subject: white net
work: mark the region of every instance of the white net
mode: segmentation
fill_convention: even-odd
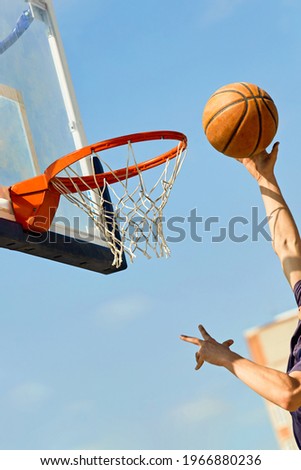
[[[51,183],[66,199],[77,206],[87,214],[98,232],[106,242],[114,256],[113,265],[118,268],[122,264],[124,253],[133,261],[138,251],[148,258],[153,256],[162,257],[167,257],[171,254],[163,232],[163,210],[167,202],[172,188],[186,155],[179,145],[177,154],[174,159],[169,159],[157,168],[143,172],[139,170],[132,143],[128,143],[128,147],[126,159],[126,169],[133,165],[137,168],[137,176],[130,178],[126,175],[125,180],[120,180],[108,163],[101,158],[101,153],[90,155],[99,167],[99,161],[103,171],[112,173],[118,181],[111,185],[106,181],[100,186],[94,177],[96,189],[92,189],[78,173],[74,167],[70,166],[60,173],[59,177],[52,179]],[[72,193],[67,189],[60,177],[68,177],[76,192]],[[80,190],[74,181],[74,177],[79,178],[87,190]]]

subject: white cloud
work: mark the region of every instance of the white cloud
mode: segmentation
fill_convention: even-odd
[[[172,410],[172,416],[176,421],[187,425],[201,422],[210,419],[223,413],[229,409],[229,404],[219,399],[213,397],[205,396],[196,400],[184,403],[180,405],[176,408]]]
[[[96,313],[96,321],[97,323],[105,321],[115,325],[121,322],[129,322],[138,317],[144,314],[150,310],[151,306],[151,300],[146,296],[139,294],[134,293],[128,297],[122,297],[111,300],[101,305],[100,309]]]
[[[300,0],[282,0],[282,3],[284,7],[295,7],[293,6],[299,7],[300,5]]]
[[[206,25],[216,23],[221,21],[227,18],[232,15],[235,11],[237,7],[244,3],[244,0],[210,0],[210,2],[207,2],[208,7],[204,11],[202,18],[202,22],[206,24]]]
[[[89,400],[77,400],[79,401],[74,401],[68,404],[66,408],[67,412],[68,412],[74,415],[81,415],[81,414],[85,415],[91,413],[95,410],[95,405],[93,401]]]
[[[9,396],[9,401],[14,407],[25,411],[28,410],[32,410],[41,406],[44,402],[48,400],[52,393],[51,389],[38,382],[27,382],[17,386],[10,391]]]

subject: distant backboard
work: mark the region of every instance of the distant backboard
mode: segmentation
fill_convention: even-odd
[[[1,0],[2,11],[0,18],[0,184],[3,188],[0,192],[0,246],[20,251],[99,272],[108,273],[119,271],[127,266],[125,261],[119,269],[112,267],[112,255],[102,234],[90,229],[89,218],[73,205],[62,200],[50,231],[46,234],[38,236],[28,235],[15,221],[7,200],[6,188],[18,182],[40,174],[56,159],[86,145],[86,139],[74,93],[55,17],[51,0]],[[79,165],[78,171],[82,174],[88,174],[93,172],[91,160],[85,159]]]

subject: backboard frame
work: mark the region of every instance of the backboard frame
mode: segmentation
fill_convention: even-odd
[[[0,202],[5,204],[0,206],[0,247],[22,252],[101,273],[108,274],[125,269],[127,264],[124,256],[122,265],[118,269],[112,266],[113,258],[110,250],[101,234],[93,238],[89,236],[87,225],[84,221],[84,227],[77,231],[69,227],[61,227],[55,222],[48,232],[43,235],[23,231],[22,227],[16,222],[9,206],[10,202],[7,193],[7,184],[1,178],[1,164],[0,166],[0,185],[3,184],[0,193]],[[23,48],[23,53],[30,55],[34,50],[28,50],[29,37],[34,45],[34,35],[33,28],[45,31],[43,43],[48,44],[47,56],[52,57],[51,65],[58,84],[57,88],[66,118],[66,129],[69,129],[69,139],[75,151],[87,145],[87,140],[81,118],[80,113],[57,22],[55,16],[52,0],[11,0],[6,7],[20,15],[25,14],[30,17],[32,23],[20,34],[18,39],[10,44],[6,60],[14,60],[16,65],[18,58],[13,55],[20,53],[19,49]],[[23,90],[7,79],[6,67],[4,74],[0,75],[0,97],[4,97],[17,105],[28,147],[34,163],[33,173],[37,175],[42,173],[46,164],[40,165],[38,159],[42,150],[35,148],[36,135],[31,132],[32,122],[28,113],[28,98],[26,102],[22,97]],[[93,173],[94,169],[92,160],[88,158],[79,163],[83,175]],[[5,23],[4,34],[14,31],[14,26],[11,22],[17,20],[18,16],[14,18],[10,12],[9,21],[4,18]],[[24,38],[28,48],[19,47]],[[56,154],[54,158],[60,158],[65,152]],[[37,84],[39,77],[31,84],[32,88]],[[16,183],[24,178],[20,178],[10,184]],[[34,26],[34,21],[39,24]],[[30,56],[25,58],[30,61]]]

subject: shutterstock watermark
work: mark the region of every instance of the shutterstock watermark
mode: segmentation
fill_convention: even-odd
[[[151,221],[137,215],[129,220],[125,217],[120,215],[107,217],[107,223],[117,231],[126,227],[127,233],[127,238],[136,243],[145,242],[146,238],[156,242],[160,237],[162,230],[167,243],[179,243],[189,239],[196,243],[221,243],[228,240],[234,243],[243,243],[248,241],[257,242],[261,240],[272,241],[268,229],[268,217],[260,218],[258,207],[252,207],[249,217],[238,215],[231,217],[225,222],[224,217],[216,216],[205,217],[199,214],[196,208],[190,210],[187,216],[158,217]],[[87,219],[87,226],[81,228],[82,222],[80,217],[67,218],[60,216],[55,219],[55,224],[59,229],[59,234],[53,231],[47,232],[33,232],[28,235],[27,241],[34,243],[42,243],[46,241],[55,244],[59,236],[66,243],[74,242],[74,238],[78,243],[92,242],[99,237],[100,233],[91,219]],[[39,224],[42,228],[45,220],[40,217]]]
[[[260,221],[258,207],[252,207],[250,216],[249,218],[237,215],[230,218],[226,223],[222,221],[221,217],[216,216],[203,217],[197,214],[197,209],[192,209],[188,217],[171,217],[166,222],[167,234],[166,238],[167,242],[182,242],[187,236],[195,242],[200,243],[208,240],[214,243],[220,243],[229,240],[235,243],[242,243],[247,241],[258,242],[260,238],[271,241],[271,237],[268,231],[268,226],[269,218],[265,217]]]

